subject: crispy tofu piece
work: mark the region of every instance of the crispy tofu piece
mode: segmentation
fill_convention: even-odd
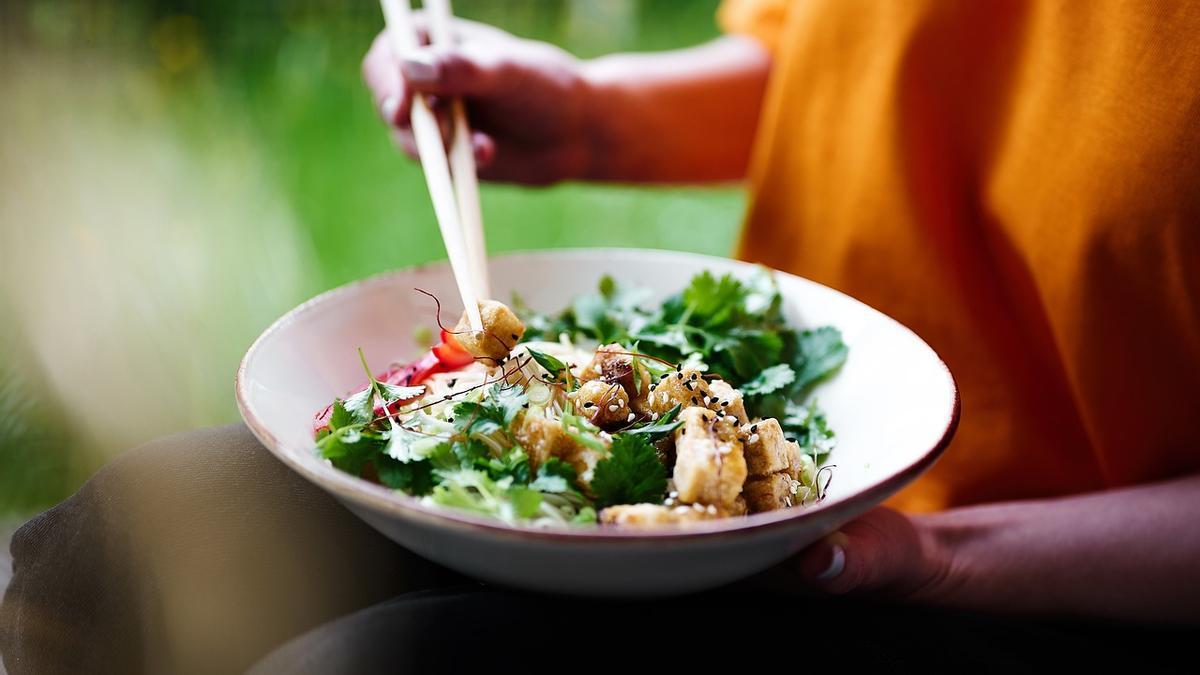
[[[573,443],[563,428],[561,422],[538,415],[522,413],[520,418],[514,426],[514,436],[529,457],[531,467],[535,469],[551,457],[560,457],[567,452],[566,445]]]
[[[715,413],[699,406],[692,406],[683,409],[679,415],[683,423],[675,433],[676,458],[673,476],[679,502],[710,504],[723,511],[733,508],[748,474],[742,444],[737,437],[737,428],[731,416],[720,417]]]
[[[792,506],[794,499],[792,488],[793,480],[784,472],[778,472],[765,477],[757,477],[747,480],[744,486],[743,493],[750,511],[754,513],[779,509]]]
[[[799,447],[796,443],[787,441],[777,420],[773,418],[767,418],[751,424],[743,424],[739,430],[739,435],[744,441],[744,451],[750,476],[765,476],[781,471],[788,471],[793,464],[798,463]]]
[[[602,453],[578,443],[565,432],[560,421],[549,419],[541,415],[526,412],[521,414],[514,425],[514,435],[517,441],[525,450],[529,457],[531,467],[536,470],[540,465],[552,457],[556,457],[571,464],[576,471],[580,481],[585,486],[589,485],[597,462],[602,458]]]
[[[652,527],[715,519],[722,515],[715,507],[698,505],[692,506],[671,506],[644,503],[611,506],[602,510],[599,515],[600,523],[630,527]]]
[[[709,383],[703,379],[701,371],[693,368],[686,368],[669,374],[657,383],[651,390],[649,397],[649,408],[652,413],[664,414],[676,405],[680,405],[684,407],[695,406],[704,407],[704,397],[710,396]]]
[[[741,424],[745,424],[748,420],[741,392],[723,380],[716,380],[708,383],[709,397],[705,406],[714,411],[723,411],[726,415],[731,415]]]
[[[626,392],[630,407],[640,415],[649,414],[648,401],[651,384],[651,375],[644,367],[634,369],[634,358],[622,344],[615,343],[598,347],[591,361],[581,369],[579,376],[582,381],[600,380],[609,383],[618,383]]]
[[[519,342],[525,331],[524,325],[508,306],[496,300],[479,301],[479,307],[483,331],[472,331],[465,312],[456,325],[455,330],[455,338],[468,352],[477,357],[489,359],[494,363],[498,363],[507,357],[515,345]]]
[[[624,426],[633,421],[627,392],[618,383],[608,383],[602,380],[593,380],[585,383],[568,397],[574,402],[575,409],[599,427],[610,430]]]

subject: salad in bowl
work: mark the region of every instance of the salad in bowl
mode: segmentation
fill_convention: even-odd
[[[454,298],[458,286],[448,264],[438,263],[396,270],[327,291],[280,316],[248,349],[236,376],[237,402],[248,427],[281,463],[318,486],[376,530],[420,556],[490,583],[549,592],[613,597],[661,596],[710,588],[764,570],[895,494],[933,464],[951,441],[960,406],[953,377],[934,351],[904,325],[857,300],[810,280],[735,260],[678,252],[611,248],[512,253],[489,257],[490,284],[508,304],[483,303],[484,330],[471,331],[447,313],[444,333],[434,298]]]
[[[770,272],[761,268],[742,278],[702,271],[662,302],[650,302],[651,293],[603,275],[596,291],[579,295],[555,314],[536,313],[516,296],[509,306],[493,299],[479,303],[482,330],[470,330],[465,314],[454,327],[442,326],[438,300],[430,293],[430,313],[441,328],[440,340],[418,359],[376,371],[359,350],[364,383],[314,414],[314,451],[338,470],[421,499],[424,504],[525,526],[573,528],[669,528],[819,503],[834,474],[827,461],[836,439],[810,390],[841,368],[849,352],[837,327],[797,328],[785,319],[780,292]]]

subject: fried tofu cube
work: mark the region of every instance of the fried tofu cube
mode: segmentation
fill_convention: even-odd
[[[745,482],[743,493],[750,511],[754,513],[775,510],[792,506],[794,499],[792,486],[794,481],[784,472],[779,472],[768,476],[751,478]]]
[[[637,417],[631,411],[627,392],[618,383],[608,383],[602,380],[593,380],[583,384],[579,389],[569,395],[577,411],[599,427],[610,430],[624,426],[632,422]]]
[[[747,473],[742,444],[737,437],[737,428],[732,417],[719,417],[716,413],[698,406],[683,408],[679,416],[683,423],[675,433],[676,458],[673,478],[679,501],[688,504],[700,503],[713,505],[727,511],[733,507],[742,489]]]
[[[479,301],[479,307],[483,331],[473,331],[465,312],[456,325],[455,330],[456,340],[469,352],[476,357],[489,359],[496,364],[508,357],[513,347],[519,342],[525,331],[524,325],[508,306],[496,300]]]
[[[722,515],[715,507],[698,505],[692,506],[671,506],[644,503],[611,506],[602,510],[599,515],[600,523],[629,527],[650,527],[672,525],[689,522],[696,522],[718,518]]]
[[[523,413],[514,425],[514,437],[528,455],[531,467],[535,469],[552,457],[558,457],[566,453],[566,446],[571,440],[564,430],[560,421],[549,419],[541,415]]]
[[[651,412],[662,414],[667,412],[677,405],[685,407],[694,406],[704,406],[703,398],[710,395],[708,381],[703,379],[701,371],[693,368],[686,368],[668,374],[652,388],[649,397],[649,407]]]
[[[728,415],[732,415],[740,424],[745,424],[748,420],[741,392],[723,380],[716,380],[708,383],[708,395],[706,407],[715,411],[721,411]]]
[[[793,464],[798,462],[799,446],[785,438],[781,426],[775,418],[767,418],[754,423],[742,425],[738,433],[744,441],[744,451],[750,476],[765,476],[781,471],[787,471]]]
[[[634,357],[625,347],[618,343],[613,343],[598,348],[590,362],[583,367],[579,374],[581,381],[600,380],[609,383],[617,383],[625,390],[631,408],[640,414],[649,414],[648,404],[651,382],[650,372],[643,367],[635,367]]]
[[[536,470],[539,466],[552,457],[556,457],[572,465],[578,476],[580,484],[585,487],[589,485],[597,462],[602,459],[603,453],[578,443],[564,430],[561,421],[547,418],[539,414],[524,411],[516,420],[514,426],[514,436],[517,441],[526,451],[532,468]]]

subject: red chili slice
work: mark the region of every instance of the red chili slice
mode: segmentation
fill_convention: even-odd
[[[435,346],[419,360],[407,365],[395,365],[375,378],[379,381],[398,386],[417,386],[429,378],[433,374],[458,370],[474,362],[474,357],[461,346],[450,333],[443,330],[441,334],[441,343]],[[314,435],[328,428],[334,405],[331,404],[314,417],[313,426]],[[389,405],[389,412],[396,412],[399,407],[417,399],[413,398],[398,400]],[[376,406],[376,414],[383,414],[382,406]],[[365,383],[356,393],[364,391],[366,387]]]
[[[433,352],[445,367],[445,372],[462,368],[474,362],[474,356],[463,347],[449,332],[441,330],[441,343],[432,348]]]

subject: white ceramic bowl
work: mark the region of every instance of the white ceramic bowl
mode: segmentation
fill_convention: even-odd
[[[684,529],[636,532],[597,528],[554,530],[513,527],[455,511],[422,506],[419,500],[340,472],[315,455],[311,432],[312,414],[361,384],[362,374],[355,348],[362,347],[370,363],[382,365],[418,356],[412,337],[417,325],[434,325],[432,300],[412,290],[419,287],[443,299],[446,321],[453,321],[462,310],[447,265],[437,264],[383,274],[327,292],[294,309],[269,327],[249,349],[237,373],[236,392],[241,413],[254,434],[284,463],[330,493],[381,533],[427,558],[483,580],[522,588],[586,595],[667,595],[713,587],[750,575],[780,561],[887,498],[931,466],[949,442],[958,421],[959,403],[954,379],[937,355],[915,334],[887,316],[837,291],[792,275],[776,272],[789,320],[800,327],[838,326],[850,350],[843,370],[815,391],[839,440],[829,462],[836,465],[825,501],[815,505],[716,521]],[[495,298],[508,299],[515,290],[535,309],[558,311],[578,293],[594,290],[601,275],[656,290],[659,299],[682,288],[700,270],[747,276],[754,267],[727,259],[665,251],[618,249],[594,249],[502,255],[490,261]]]

